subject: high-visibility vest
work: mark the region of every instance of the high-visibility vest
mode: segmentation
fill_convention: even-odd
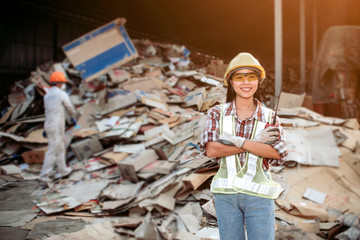
[[[247,152],[244,165],[242,167],[239,160],[238,154],[221,158],[219,170],[212,180],[211,187],[211,192],[216,193],[231,194],[240,193],[267,198],[274,199],[278,197],[282,190],[281,185],[273,181],[272,182],[270,171],[267,171],[267,177],[262,167],[263,158]],[[225,112],[230,103],[221,104],[220,123],[220,134],[224,132],[230,134],[235,135],[235,115],[225,116]],[[253,139],[255,135],[265,129],[266,122],[255,120],[254,127],[250,137]],[[272,122],[273,111],[263,106],[262,107],[267,123]]]

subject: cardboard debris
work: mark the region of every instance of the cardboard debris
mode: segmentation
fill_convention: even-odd
[[[59,218],[49,220],[45,222],[41,221],[36,224],[31,230],[28,235],[29,239],[39,239],[46,238],[49,236],[54,236],[58,237],[57,234],[68,233],[72,233],[80,230],[83,229],[86,224],[86,222],[82,219],[73,219],[62,217],[57,217]]]
[[[339,167],[339,158],[341,153],[337,146],[336,142],[331,129],[327,128],[315,128],[313,129],[308,129],[307,131],[309,135],[309,145],[312,159],[310,160],[316,165],[325,165]]]
[[[76,142],[70,145],[71,148],[77,159],[82,160],[86,160],[95,153],[102,151],[103,149],[102,145],[96,137],[90,137],[92,138],[87,138]]]
[[[204,83],[210,84],[211,85],[218,86],[220,84],[219,81],[215,80],[211,78],[205,77],[206,76],[202,77],[200,81]]]
[[[45,154],[47,150],[47,147],[42,148],[29,151],[23,152],[21,155],[24,160],[25,163],[29,164],[38,163],[42,163],[44,160]]]
[[[47,214],[51,214],[55,213],[60,212],[74,208],[82,204],[72,197],[65,196],[57,194],[53,194],[51,195],[43,196],[39,196],[38,198],[33,201],[41,210]]]
[[[136,173],[138,171],[145,166],[153,161],[157,160],[158,156],[155,151],[151,149],[147,149],[138,153],[133,154],[128,157],[120,162],[119,165],[120,170],[124,179],[133,181],[134,182],[138,182],[138,179]]]
[[[199,219],[200,221],[202,217],[202,211],[200,205],[197,203],[189,203],[184,206],[184,207],[177,211],[177,212],[182,220],[185,224],[187,228],[190,232],[195,234],[197,231],[201,229],[200,223]]]
[[[319,218],[322,221],[327,221],[329,218],[328,214],[325,208],[324,208],[319,205],[307,202],[301,201],[290,201],[290,204],[292,207],[289,211],[291,214],[304,217],[305,218],[315,219]]]
[[[123,227],[134,228],[138,226],[144,219],[144,217],[139,216],[133,217],[124,217],[116,220],[113,224],[116,227]]]
[[[94,209],[97,205],[96,202],[92,201],[88,201],[90,202],[83,203],[80,205],[74,208],[75,211],[77,212],[86,210],[90,210]]]
[[[202,88],[191,92],[189,92],[185,98],[185,102],[183,105],[183,107],[196,106],[198,111],[200,111],[205,101],[206,96],[206,92],[204,88]]]
[[[139,193],[140,190],[144,183],[145,182],[139,182],[135,184],[128,182],[125,181],[118,185],[111,185],[107,187],[107,188],[103,190],[102,195],[104,197],[106,197],[112,200],[122,200],[131,198]]]
[[[328,231],[336,226],[337,226],[341,223],[337,222],[324,222],[319,224],[319,229],[321,230]]]
[[[340,164],[339,168],[329,167],[307,167],[303,166],[300,168],[290,168],[284,173],[286,181],[290,184],[291,187],[287,195],[285,200],[289,200],[288,203],[292,199],[301,199],[303,194],[310,185],[312,189],[318,189],[327,194],[324,203],[320,206],[328,208],[338,209],[342,211],[348,210],[352,212],[358,212],[360,207],[355,203],[360,196],[358,193],[360,186],[358,183],[360,177],[347,162],[340,160]]]
[[[21,175],[21,169],[17,166],[13,164],[8,164],[10,165],[6,165],[0,166],[1,173],[7,175]]]
[[[21,148],[21,144],[20,144],[16,142],[9,142],[11,141],[7,142],[5,147],[2,150],[2,152],[9,156],[14,154],[15,153]]]
[[[165,111],[169,111],[169,107],[164,100],[163,100],[158,96],[154,94],[150,94],[142,91],[137,91],[137,93],[139,97],[141,102],[146,105],[150,107],[153,107],[161,109]]]
[[[318,122],[310,121],[305,119],[297,118],[281,118],[281,122],[282,126],[287,127],[301,128],[302,127],[306,128],[309,127],[313,127],[320,126],[320,123]]]
[[[358,120],[354,118],[353,119],[349,119],[343,126],[354,130],[358,130],[360,129],[360,125]]]
[[[158,127],[154,127],[144,132],[144,136],[146,141],[146,147],[162,142],[164,140],[163,133],[166,130],[168,130],[168,126],[165,124]]]
[[[108,114],[114,111],[122,108],[127,107],[137,102],[137,97],[135,93],[129,93],[131,94],[124,95],[120,95],[110,98],[106,104],[105,104],[101,110],[101,114],[103,115]]]
[[[10,106],[6,113],[2,116],[0,120],[0,124],[2,124],[6,122],[12,113],[15,109],[16,106]]]
[[[156,160],[155,161],[149,164],[143,168],[138,172],[143,173],[151,173],[164,174],[168,174],[173,170],[176,168],[179,163],[178,161],[157,160]]]
[[[108,73],[110,78],[112,82],[116,83],[120,83],[125,81],[129,79],[130,79],[130,75],[128,74],[126,70],[120,69],[111,69]]]
[[[176,199],[174,199],[173,194],[172,194],[168,192],[167,193],[163,193],[154,198],[148,198],[144,200],[139,203],[139,207],[146,208],[150,211],[154,208],[161,209],[162,211],[162,208],[166,209],[170,211],[173,211],[175,207]],[[161,208],[156,208],[159,207]]]
[[[227,63],[226,65],[223,60],[217,59],[211,59],[210,63],[207,68],[208,68],[209,75],[210,74],[214,76],[221,77],[225,76],[224,75],[227,67]]]
[[[217,171],[208,171],[210,172],[197,173],[193,173],[189,175],[182,179],[182,182],[183,186],[181,190],[177,195],[177,198],[183,198],[182,194],[183,195],[189,194],[188,190],[189,191],[196,190],[209,178],[215,175]]]
[[[166,87],[165,83],[164,83],[160,80],[156,78],[146,78],[143,80],[139,81],[135,81],[124,84],[122,86],[123,89],[134,92],[135,91],[139,90],[148,92],[152,90],[164,88]]]
[[[208,227],[204,227],[196,233],[196,236],[201,237],[201,239],[207,238],[208,239],[220,239],[219,230],[218,228]]]
[[[100,157],[96,157],[98,158],[91,158],[87,160],[85,160],[85,168],[87,172],[91,172],[100,170],[105,168],[109,166],[107,165],[102,162]]]
[[[315,190],[310,188],[307,188],[304,193],[303,196],[303,197],[312,201],[319,204],[323,204],[325,200],[326,196],[326,194]]]
[[[75,67],[78,72],[80,73],[82,78],[86,80],[91,80],[107,72],[112,68],[119,66],[134,59],[138,56],[137,51],[126,32],[124,25],[126,20],[122,18],[119,18],[105,25],[100,27],[93,31],[63,46],[63,50],[68,58]]]
[[[18,118],[26,112],[26,111],[32,103],[33,102],[32,99],[19,104],[17,104],[11,115],[10,120],[13,121]]]
[[[278,116],[283,117],[296,117],[308,119],[319,122],[320,123],[328,125],[340,125],[344,124],[347,120],[339,118],[329,117],[327,117],[303,107],[299,107],[297,108],[282,108],[278,109]]]
[[[28,223],[29,222],[37,216],[37,213],[33,213],[35,212],[32,210],[23,210],[19,211],[0,211],[0,226],[5,227],[21,227]]]
[[[105,211],[109,211],[118,209],[126,205],[134,199],[133,197],[131,198],[130,198],[122,200],[106,201],[103,202],[103,207],[101,208]]]
[[[205,211],[214,217],[217,218],[216,213],[215,205],[214,200],[213,198],[201,206]]]
[[[136,153],[140,151],[145,150],[146,147],[144,143],[141,143],[137,144],[125,144],[115,145],[113,150],[114,152],[127,153],[131,154]]]
[[[92,117],[95,111],[96,105],[96,104],[90,102],[86,102],[79,110],[79,111],[81,114],[81,115],[77,122],[77,125],[80,126],[80,129],[77,129],[79,130],[73,132],[74,136],[78,131],[82,131],[81,130],[91,128],[93,123],[94,123],[93,117]]]
[[[359,229],[355,227],[352,227],[350,228],[345,231],[340,233],[341,234],[336,235],[336,238],[341,239],[358,239],[360,236],[360,231]]]
[[[294,161],[306,165],[323,165],[332,166],[336,167],[339,166],[339,158],[341,154],[338,148],[333,134],[331,129],[327,127],[314,127],[316,128],[298,129],[284,129],[286,136],[286,140],[287,148],[289,153],[287,157],[286,156],[286,161]]]
[[[109,164],[110,165],[114,164],[118,164],[121,161],[129,156],[129,154],[121,152],[119,153],[112,152],[108,152],[102,155],[101,154],[101,158],[106,160]]]
[[[193,136],[194,134],[194,122],[190,122],[186,123],[174,128],[171,130],[168,128],[163,129],[165,130],[162,135],[167,141],[173,145],[175,145]]]
[[[115,239],[119,238],[119,235],[115,232],[114,231],[113,226],[111,221],[103,221],[105,222],[95,223],[88,226],[87,226],[81,230],[71,233],[63,233],[47,238],[50,240],[73,239],[73,240],[92,239]]]
[[[64,215],[86,218],[102,215],[102,220],[116,214],[115,220],[104,225],[93,224],[79,232],[59,235],[53,237],[77,239],[89,234],[96,238],[114,237],[121,238],[155,239],[160,238],[172,239],[181,238],[188,239],[219,238],[216,226],[216,214],[212,194],[209,189],[211,179],[218,169],[217,160],[203,155],[198,147],[207,116],[207,110],[217,104],[225,102],[227,89],[222,78],[227,65],[221,60],[210,58],[203,55],[190,55],[190,51],[184,46],[152,42],[148,40],[131,40],[124,30],[124,19],[117,19],[63,46],[68,59],[60,63],[48,63],[38,67],[31,75],[28,81],[17,81],[5,99],[0,120],[0,155],[2,174],[2,181],[8,181],[13,176],[36,180],[39,170],[34,163],[42,162],[48,140],[42,137],[44,116],[42,99],[34,96],[46,94],[50,73],[56,69],[64,72],[70,80],[66,90],[81,116],[76,127],[66,125],[67,163],[74,171],[67,177],[48,184],[49,188],[34,193],[34,202],[45,214]],[[306,94],[297,94],[291,91],[281,93],[278,114],[283,125],[289,154],[281,167],[271,167],[272,178],[285,189],[276,201],[276,216],[284,224],[292,224],[308,232],[316,233],[330,229],[326,234],[332,237],[341,225],[331,228],[333,224],[324,227],[324,221],[335,222],[339,213],[348,211],[359,215],[360,136],[358,120],[325,116]],[[273,105],[271,85],[262,85],[265,94],[264,103],[268,106]],[[271,70],[268,83],[273,84]],[[192,62],[189,56],[194,57],[198,63]],[[332,114],[341,109],[333,107]],[[291,73],[291,80],[297,79],[295,75]],[[4,188],[11,186],[5,183]]]
[[[148,213],[145,218],[143,222],[135,229],[135,238],[138,239],[144,239],[155,240],[157,239],[156,235],[157,237],[156,227],[151,218],[151,217],[150,213]]]
[[[360,174],[360,156],[357,154],[354,155],[353,153],[346,149],[342,148],[342,158],[346,163],[346,164],[350,166],[352,170],[356,172],[359,176]]]
[[[298,108],[302,106],[306,93],[304,93],[300,95],[290,93],[282,92],[281,91],[279,102],[278,108]]]

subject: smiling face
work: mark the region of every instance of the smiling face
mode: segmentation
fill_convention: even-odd
[[[253,70],[247,69],[240,69],[233,74],[231,78],[231,83],[235,92],[238,97],[246,99],[253,98],[254,95],[257,90],[259,81],[259,78],[258,78],[254,80],[253,75],[252,77],[246,74],[255,73]],[[243,81],[240,81],[241,79],[244,74],[247,75]]]

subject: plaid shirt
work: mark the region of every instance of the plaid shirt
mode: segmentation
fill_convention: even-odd
[[[237,116],[236,112],[235,101],[232,102],[227,109],[225,107],[225,112],[224,116],[235,115],[235,120],[236,136],[244,137],[250,139],[253,129],[255,121],[256,120],[263,122],[267,121],[265,118],[263,109],[265,108],[256,98],[254,101],[257,105],[256,109],[251,117],[244,120],[240,120]],[[216,105],[208,112],[208,116],[200,143],[200,148],[205,155],[205,146],[207,142],[217,142],[219,137],[220,127],[220,117],[221,109],[220,105]],[[283,163],[287,154],[286,146],[284,142],[284,131],[280,125],[280,121],[278,117],[276,119],[276,125],[280,130],[280,136],[279,140],[270,145],[280,154],[280,159],[263,159],[263,170],[269,170],[269,164],[274,166],[278,166]],[[245,158],[246,154],[245,153],[238,154],[241,165],[245,163]]]

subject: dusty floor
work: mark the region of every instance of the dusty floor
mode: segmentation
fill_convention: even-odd
[[[5,177],[7,182],[8,180],[10,185],[7,189],[0,190],[0,211],[9,211],[27,210],[32,209],[36,205],[32,203],[30,195],[37,189],[41,186],[38,180],[24,181],[18,181],[17,179],[6,176],[1,176],[0,181],[3,182]],[[21,240],[26,239],[29,232],[28,230],[24,230],[19,227],[0,227],[0,239],[13,240]]]
[[[3,183],[7,183],[7,187],[4,187],[0,190],[0,211],[16,211],[33,209],[35,213],[37,210],[35,206],[31,200],[31,195],[37,188],[41,187],[41,183],[37,180],[31,180],[25,181],[3,175],[0,175],[0,183],[4,186]],[[287,239],[298,239],[313,240],[317,240],[322,239],[313,234],[306,233],[298,229],[289,229],[279,229],[276,233],[276,240]],[[24,230],[19,227],[0,227],[0,240],[25,240],[29,234],[29,230]]]

